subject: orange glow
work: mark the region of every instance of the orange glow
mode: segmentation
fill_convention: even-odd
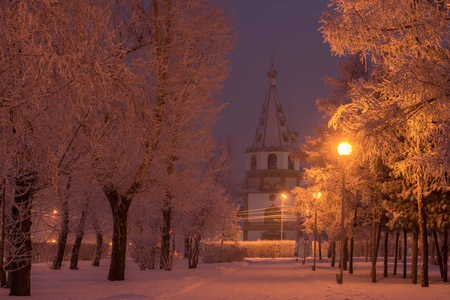
[[[340,155],[344,155],[347,156],[351,154],[352,150],[352,146],[347,142],[343,142],[339,144],[338,148],[338,152]]]

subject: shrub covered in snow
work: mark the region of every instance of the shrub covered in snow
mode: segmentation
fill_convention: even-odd
[[[206,263],[230,262],[235,261],[243,261],[245,257],[245,249],[241,247],[238,243],[224,243],[222,247],[220,243],[206,243],[204,252],[202,258],[202,260]]]
[[[294,255],[295,241],[291,240],[285,240],[281,241],[277,240],[265,240],[261,241],[245,241],[239,242],[240,246],[246,249],[246,257],[267,257],[271,258],[278,257],[291,257]]]
[[[265,258],[286,257],[291,257],[294,255],[295,241],[288,240],[280,241],[270,241],[266,240],[264,241],[251,241],[229,242],[224,242],[222,247],[220,243],[206,243],[204,252],[202,258],[205,263],[229,262],[234,261],[242,261],[246,257],[261,257]]]

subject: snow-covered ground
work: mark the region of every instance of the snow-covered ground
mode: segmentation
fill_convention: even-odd
[[[437,266],[430,266],[430,288],[424,288],[411,284],[409,279],[403,279],[400,275],[392,276],[392,263],[387,278],[382,278],[382,262],[378,262],[378,284],[371,283],[369,275],[370,264],[357,259],[352,276],[346,271],[344,275],[344,285],[338,285],[335,280],[335,274],[339,272],[338,268],[331,268],[328,260],[317,263],[316,271],[311,271],[311,258],[305,266],[291,258],[263,259],[252,258],[241,262],[213,264],[199,263],[198,269],[188,269],[186,259],[177,260],[173,271],[153,270],[141,271],[132,261],[128,261],[125,281],[111,282],[107,280],[109,262],[105,260],[100,267],[92,267],[89,262],[79,262],[80,270],[68,270],[68,263],[60,270],[50,270],[45,262],[32,265],[32,296],[25,299],[197,299],[328,299],[450,299],[450,283],[440,282],[439,272]],[[7,299],[9,289],[0,289],[0,299]],[[402,265],[398,265],[401,272]]]

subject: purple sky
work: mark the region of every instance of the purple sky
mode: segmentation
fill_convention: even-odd
[[[314,135],[314,126],[322,122],[322,118],[315,108],[315,99],[327,96],[329,88],[323,81],[325,75],[336,76],[336,57],[331,56],[328,44],[323,44],[323,39],[319,31],[319,16],[322,11],[326,10],[328,1],[322,0],[229,0],[231,8],[235,13],[239,38],[238,44],[232,55],[232,72],[219,99],[228,103],[228,107],[221,113],[221,119],[216,127],[216,132],[219,136],[223,136],[230,132],[235,138],[237,155],[235,166],[237,179],[244,177],[244,154],[247,147],[251,146],[264,99],[269,86],[267,72],[270,66],[270,53],[271,47],[275,53],[274,66],[278,73],[277,80],[277,90],[287,118],[291,117],[290,130],[299,132],[299,143],[304,142],[304,135]],[[291,113],[286,109],[291,106]]]

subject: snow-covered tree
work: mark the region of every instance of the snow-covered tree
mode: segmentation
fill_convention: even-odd
[[[90,108],[101,95],[110,94],[112,77],[120,78],[123,70],[113,69],[110,57],[104,53],[114,53],[113,57],[120,53],[120,48],[114,41],[115,33],[109,24],[109,7],[104,1],[96,1],[97,6],[91,1],[5,1],[0,4],[0,33],[2,37],[0,44],[0,115],[3,155],[7,158],[2,161],[2,174],[6,174],[8,185],[15,190],[11,216],[15,224],[9,227],[9,238],[12,242],[11,281],[11,295],[27,295],[31,293],[29,281],[31,241],[30,239],[32,195],[46,186],[57,186],[58,177],[63,166],[68,167],[67,155],[79,133],[84,122],[92,112]]]
[[[114,91],[123,97],[121,102],[105,103],[97,109],[98,117],[86,131],[91,141],[94,154],[94,165],[96,177],[109,201],[113,215],[114,225],[110,271],[108,276],[110,280],[124,280],[127,239],[127,223],[128,211],[135,195],[164,178],[175,177],[175,165],[181,152],[188,150],[194,151],[196,144],[206,138],[219,107],[212,99],[212,93],[220,91],[222,81],[228,76],[229,69],[227,57],[234,44],[234,37],[228,13],[224,11],[220,3],[205,0],[185,1],[172,1],[154,0],[149,2],[135,1],[117,1],[115,5],[116,13],[114,19],[116,24],[123,25],[120,37],[124,40],[122,61],[133,74],[133,79],[118,83]],[[171,190],[167,189],[162,213],[167,213],[166,220],[170,220]],[[164,223],[164,245],[170,228],[170,223]],[[164,185],[169,187],[172,183]]]
[[[330,44],[332,52],[339,55],[359,54],[362,60],[372,63],[373,73],[370,79],[357,82],[352,85],[351,94],[352,102],[339,108],[331,123],[350,135],[353,139],[365,142],[374,154],[381,157],[397,176],[402,176],[415,187],[415,199],[417,199],[422,257],[421,264],[421,286],[428,286],[428,256],[426,215],[424,201],[424,194],[434,184],[446,186],[449,162],[448,92],[449,86],[449,58],[448,1],[394,0],[365,1],[361,0],[350,0],[346,1],[330,1],[333,11],[322,15],[322,30],[325,41]]]

